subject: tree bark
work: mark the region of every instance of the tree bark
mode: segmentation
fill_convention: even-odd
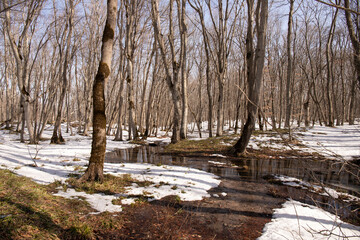
[[[150,136],[151,130],[150,121],[153,109],[154,95],[155,87],[157,78],[156,74],[158,70],[158,51],[156,51],[157,45],[155,40],[153,44],[153,49],[155,52],[155,56],[153,69],[152,76],[152,81],[150,90],[149,95],[147,110],[146,114],[145,127],[145,131],[143,137],[145,139]]]
[[[356,34],[355,31],[351,17],[351,15],[350,11],[345,10],[345,14],[346,22],[353,48],[353,55],[355,68],[357,75],[357,80],[358,86],[360,89],[360,44],[359,35]],[[350,5],[349,0],[344,0],[344,5],[346,9],[350,9]]]
[[[65,142],[65,141],[62,136],[61,131],[62,110],[63,110],[64,101],[68,84],[67,74],[69,62],[69,55],[71,44],[71,40],[73,25],[73,21],[74,7],[73,0],[69,0],[69,4],[70,4],[69,8],[68,19],[67,27],[68,29],[66,43],[66,47],[63,66],[62,71],[62,84],[58,106],[57,115],[51,139],[51,144],[59,144]]]
[[[333,60],[330,55],[333,37],[334,34],[338,9],[336,9],[335,12],[334,17],[333,17],[326,46],[326,54],[327,72],[326,91],[326,95],[328,103],[328,126],[333,127],[334,125],[334,110],[333,101],[331,93],[331,83],[333,79],[333,72],[332,65],[331,61]]]
[[[158,4],[158,0],[151,0],[151,6],[152,4],[151,13],[154,30],[155,37],[158,45],[164,66],[166,75],[166,82],[170,90],[173,104],[173,110],[172,135],[171,142],[174,143],[178,142],[180,139],[180,112],[181,98],[179,90],[179,71],[183,60],[181,54],[178,62],[176,58],[176,53],[174,43],[173,24],[172,20],[173,8],[173,0],[170,1],[169,6],[169,33],[168,37],[169,41],[171,55],[172,75],[168,63],[167,54],[166,52],[164,39],[163,35],[161,31],[159,11]],[[180,46],[183,48],[183,45]],[[179,51],[182,52],[182,50]]]
[[[32,105],[30,93],[29,75],[29,71],[28,62],[30,54],[30,40],[28,37],[28,31],[32,23],[35,22],[42,7],[43,3],[41,0],[40,2],[32,0],[27,3],[27,9],[24,13],[26,17],[23,29],[20,33],[18,40],[16,45],[15,37],[12,32],[11,27],[10,10],[8,6],[7,1],[3,1],[4,9],[7,9],[5,13],[5,22],[7,33],[12,51],[15,58],[17,70],[16,73],[18,81],[18,87],[21,94],[20,107],[22,114],[21,142],[24,142],[24,136],[25,122],[27,127],[29,136],[29,143],[34,144],[37,142],[36,135],[34,131],[32,113]]]
[[[203,10],[200,4],[196,5],[196,6],[189,1],[189,3],[191,6],[198,14],[201,25],[205,55],[206,59],[206,86],[208,101],[208,125],[209,137],[213,137],[213,105],[212,82],[211,75],[210,56],[210,52],[209,39],[205,25],[204,14]]]
[[[290,122],[292,106],[291,101],[292,96],[290,96],[291,90],[291,85],[290,87],[292,75],[293,68],[292,70],[292,56],[291,52],[292,32],[293,12],[293,8],[295,0],[290,0],[290,6],[288,24],[287,46],[287,68],[286,89],[286,105],[285,124],[285,128],[290,127]]]
[[[258,1],[255,13],[255,19],[257,35],[257,45],[255,50],[253,47],[253,42],[254,40],[252,24],[253,26],[253,18],[254,0],[247,0],[248,8],[248,24],[246,44],[247,53],[246,57],[247,61],[247,69],[248,67],[247,77],[249,92],[247,108],[248,113],[248,117],[244,127],[240,138],[234,146],[235,153],[239,155],[244,154],[252,133],[255,128],[256,115],[258,110],[259,99],[262,85],[261,83],[263,75],[263,71],[265,56],[266,36],[268,13],[268,0]]]
[[[104,177],[103,174],[103,169],[105,157],[106,143],[106,126],[105,103],[105,87],[109,76],[111,72],[111,63],[116,20],[117,10],[117,0],[108,0],[107,5],[107,17],[102,40],[101,57],[95,80],[93,87],[93,134],[91,154],[88,167],[84,174],[80,179],[80,181],[98,181],[102,182]]]
[[[187,74],[187,26],[186,22],[185,15],[186,0],[182,0],[181,3],[181,10],[180,7],[180,0],[177,0],[178,11],[179,21],[179,27],[181,38],[181,46],[182,44],[181,51],[182,64],[181,67],[181,79],[182,101],[182,115],[180,131],[180,139],[186,139],[187,137],[187,130],[188,108],[188,104],[187,81],[188,83]]]

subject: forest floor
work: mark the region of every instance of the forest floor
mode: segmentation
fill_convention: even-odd
[[[18,143],[18,136],[2,129],[0,135],[0,219],[0,236],[4,239],[258,239],[328,239],[330,233],[336,240],[340,236],[360,237],[359,210],[343,215],[341,220],[329,212],[308,204],[310,199],[339,198],[349,199],[348,195],[324,190],[329,196],[312,185],[310,189],[299,185],[302,181],[298,179],[289,179],[281,181],[273,176],[256,178],[243,176],[240,180],[232,177],[218,177],[207,172],[183,166],[173,166],[125,163],[118,165],[105,164],[106,180],[104,184],[78,185],[75,179],[83,172],[89,153],[90,139],[78,136],[68,136],[68,142],[64,145],[58,146],[50,145],[45,141],[36,146],[26,145]],[[251,166],[242,164],[250,160],[259,162],[274,159],[291,160],[295,158],[329,161],[333,158],[342,158],[347,160],[360,155],[359,126],[351,128],[330,128],[316,127],[306,131],[298,132],[295,140],[289,141],[273,132],[255,132],[246,156],[234,157],[228,150],[238,136],[233,134],[220,138],[188,140],[166,148],[164,154],[183,157],[201,159],[215,166],[220,170],[226,166],[244,176]],[[119,147],[119,143],[108,141],[108,152]],[[120,143],[123,148],[135,147],[130,143]],[[352,203],[359,204],[359,199],[354,197]],[[149,141],[157,141],[165,139],[149,139]]]

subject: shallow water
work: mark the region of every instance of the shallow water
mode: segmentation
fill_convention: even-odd
[[[199,169],[219,176],[223,183],[228,186],[235,186],[232,184],[239,184],[251,187],[252,183],[259,184],[264,184],[264,176],[273,175],[283,175],[296,178],[319,185],[321,183],[327,186],[355,195],[359,194],[360,185],[355,176],[350,172],[341,170],[342,165],[330,160],[323,161],[319,161],[294,157],[292,158],[283,158],[244,160],[231,160],[217,156],[218,157],[186,157],[167,155],[163,155],[163,147],[159,146],[141,146],[136,148],[126,149],[120,149],[106,154],[106,163],[146,163],[158,165],[172,165],[185,166]],[[330,212],[338,214],[344,220],[348,219],[353,222],[357,222],[360,219],[359,208],[358,204],[350,204],[329,198],[325,196],[316,194],[308,194],[300,189],[290,187],[286,187],[282,190],[293,199],[320,206]],[[228,192],[235,191],[232,187],[223,187],[223,191]],[[242,195],[238,195],[232,199],[238,201],[244,201],[238,198]]]
[[[227,178],[251,181],[255,181],[260,179],[267,175],[283,175],[300,179],[307,182],[320,182],[326,185],[345,190],[352,194],[359,191],[360,187],[359,183],[353,173],[341,170],[342,165],[333,161],[319,161],[297,158],[282,158],[247,160],[229,160],[225,158],[217,157],[184,157],[160,154],[164,149],[160,146],[141,146],[136,148],[124,149],[120,149],[106,154],[106,162],[111,163],[148,163],[158,165],[173,165],[186,166],[195,168],[218,175],[222,178]],[[222,163],[222,165],[218,164],[212,162]]]

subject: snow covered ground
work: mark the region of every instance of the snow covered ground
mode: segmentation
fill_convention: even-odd
[[[312,239],[323,240],[327,239],[331,240],[340,239],[360,239],[360,227],[345,223],[336,216],[319,208],[292,200],[288,200],[283,204],[282,208],[276,209],[275,210],[272,221],[265,225],[264,232],[262,236],[257,240],[287,240],[291,239],[296,240],[308,240]]]
[[[320,153],[326,156],[341,157],[346,160],[350,160],[354,157],[360,158],[360,125],[345,125],[343,126],[333,127],[315,126],[307,131],[305,132],[301,132],[298,138],[300,140],[308,147],[309,151],[313,152],[315,151]]]
[[[132,163],[120,164],[114,164],[106,163],[103,172],[116,175],[127,174],[140,181],[146,180],[154,183],[145,188],[134,184],[126,189],[126,193],[120,195],[88,194],[76,191],[70,188],[66,192],[60,191],[57,195],[74,198],[79,197],[85,197],[92,207],[99,212],[106,211],[114,212],[121,211],[121,205],[112,205],[112,200],[119,197],[123,198],[122,204],[134,203],[134,199],[126,196],[142,194],[154,199],[158,199],[168,195],[177,195],[183,200],[199,200],[205,197],[210,197],[208,190],[219,185],[220,181],[215,175],[199,170],[186,167],[170,166],[158,166],[147,164],[136,164]],[[48,184],[56,180],[65,181],[70,173],[78,173],[86,165],[90,156],[91,138],[77,135],[75,136],[63,135],[67,141],[65,145],[50,145],[48,141],[35,145],[28,145],[19,142],[19,135],[9,134],[8,130],[0,130],[0,168],[8,169],[20,175],[28,177],[39,183]],[[265,226],[261,240],[274,239],[342,239],[346,237],[353,239],[360,239],[360,228],[343,222],[337,217],[316,207],[289,200],[280,209],[276,209],[272,221]],[[342,156],[345,160],[360,156],[360,125],[330,128],[317,126],[305,132],[300,132],[301,136],[299,138],[308,148],[312,152],[317,151],[323,154]],[[107,151],[112,151],[116,149],[136,147],[136,145],[125,142],[115,142],[108,138],[107,145]],[[43,134],[46,138],[51,138],[51,127]],[[266,144],[270,139],[266,137],[261,137],[261,143]],[[148,141],[159,141],[159,138],[149,138]],[[258,143],[255,139],[251,141],[255,148]],[[169,142],[170,138],[160,139]],[[220,162],[213,162],[214,165]],[[271,145],[276,147],[276,143]],[[36,162],[37,167],[33,167]],[[226,192],[221,195],[226,196]]]
[[[314,206],[305,204],[291,200],[287,200],[280,209],[275,209],[272,221],[266,225],[263,231],[263,235],[257,240],[284,239],[290,239],[303,240],[314,239],[318,240],[327,239],[360,239],[360,227],[342,222],[339,217]],[[304,151],[314,152],[318,152],[323,155],[340,159],[350,160],[354,157],[360,157],[360,125],[346,125],[332,128],[316,126],[305,132],[301,132],[298,139],[308,147]],[[284,176],[277,177],[287,184],[296,186],[305,187],[309,184],[298,179],[291,178]],[[333,190],[326,187],[326,194],[329,194],[336,198],[340,194]],[[353,196],[349,197],[354,200]]]
[[[69,188],[66,192],[60,191],[57,195],[69,198],[85,197],[92,207],[98,211],[121,211],[121,206],[112,204],[112,200],[119,197],[124,198],[121,204],[129,204],[137,200],[126,196],[137,195],[145,195],[151,199],[158,199],[170,195],[177,195],[184,201],[200,200],[205,197],[209,197],[208,190],[219,185],[220,181],[216,175],[188,167],[170,166],[158,166],[147,164],[141,164],[127,163],[121,164],[105,163],[103,172],[115,175],[130,174],[132,178],[141,181],[149,181],[153,183],[149,186],[145,187],[140,187],[135,184],[126,188],[126,193],[122,195],[87,194],[83,192],[77,192],[73,189]],[[0,130],[0,168],[8,169],[20,175],[28,177],[41,184],[48,184],[57,180],[63,182],[68,178],[69,174],[77,173],[81,170],[84,170],[89,158],[91,149],[91,138],[82,136],[71,136],[64,134],[67,143],[63,145],[57,145],[49,144],[50,141],[41,142],[37,145],[28,145],[19,142],[19,135],[11,134],[6,130]],[[124,142],[114,142],[109,138],[107,141],[107,151],[134,147],[137,145]],[[44,137],[51,138],[51,128],[44,132]],[[159,139],[150,138],[148,141],[154,141]]]

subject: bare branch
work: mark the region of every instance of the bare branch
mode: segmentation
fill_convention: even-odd
[[[349,8],[344,7],[340,5],[336,4],[331,1],[330,2],[326,2],[321,0],[314,0],[320,3],[324,4],[328,6],[334,7],[345,11],[353,13],[357,15],[360,15],[360,12],[358,12]]]

